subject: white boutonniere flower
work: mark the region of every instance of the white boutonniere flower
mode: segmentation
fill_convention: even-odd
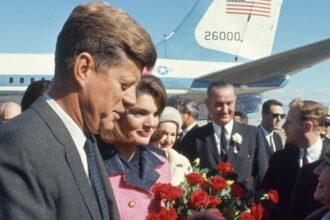
[[[238,133],[236,133],[232,135],[232,140],[237,144],[242,144],[242,136]]]
[[[243,140],[241,135],[238,133],[236,133],[232,135],[232,139],[235,144],[234,147],[234,153],[237,154],[239,150],[240,145],[242,144],[242,140]]]

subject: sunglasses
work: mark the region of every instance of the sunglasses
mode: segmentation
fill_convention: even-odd
[[[276,118],[281,117],[279,118],[284,119],[286,115],[287,114],[282,113],[284,114],[274,113],[267,113],[269,114],[274,118]]]

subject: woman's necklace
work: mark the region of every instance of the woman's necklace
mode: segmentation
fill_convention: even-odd
[[[135,148],[134,152],[132,154],[128,159],[128,162],[130,162],[133,158],[135,155],[137,151],[137,148]]]

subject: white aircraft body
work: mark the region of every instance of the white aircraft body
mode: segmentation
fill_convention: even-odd
[[[198,0],[194,6],[178,27],[156,46],[158,57],[155,67],[151,73],[160,78],[164,84],[169,95],[178,95],[191,97],[199,101],[205,97],[205,90],[212,81],[224,81],[233,83],[239,98],[237,103],[241,109],[248,113],[256,111],[259,107],[262,100],[262,92],[283,87],[288,81],[291,75],[320,62],[330,58],[330,38],[322,41],[274,55],[270,55],[272,48],[279,17],[282,0]],[[50,54],[0,54],[0,94],[9,94],[22,93],[31,82],[42,79],[52,79],[54,68],[54,56]]]

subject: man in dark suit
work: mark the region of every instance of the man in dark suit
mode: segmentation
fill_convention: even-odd
[[[304,164],[311,163],[321,158],[324,154],[326,146],[324,146],[320,137],[324,124],[326,112],[324,106],[317,102],[311,101],[294,100],[290,104],[290,109],[283,125],[287,139],[286,138],[287,143],[284,149],[276,152],[272,155],[267,172],[263,181],[262,188],[266,190],[271,189],[277,190],[279,194],[278,210],[273,210],[272,215],[272,219],[285,219],[291,197],[296,181],[299,170]]]
[[[180,143],[183,142],[189,132],[199,127],[197,123],[197,119],[199,115],[199,110],[198,105],[194,100],[185,98],[178,96],[174,96],[176,97],[171,97],[169,100],[169,105],[175,108],[180,112],[182,120],[182,131],[176,143],[173,148],[177,150],[178,149],[180,148]]]
[[[233,85],[226,83],[215,82],[208,87],[205,103],[212,117],[212,122],[193,130],[188,134],[186,140],[181,145],[181,152],[188,157],[191,161],[196,158],[200,158],[200,164],[202,168],[207,168],[215,170],[219,162],[228,162],[232,163],[235,172],[238,176],[238,181],[245,182],[249,189],[258,184],[262,178],[266,170],[266,153],[264,149],[258,147],[258,128],[233,121],[235,106],[236,97]]]
[[[70,220],[75,219],[119,219],[116,206],[105,168],[92,134],[108,135],[125,106],[134,105],[136,101],[135,88],[140,78],[144,67],[149,68],[154,65],[156,58],[156,52],[149,35],[130,17],[124,12],[101,3],[92,3],[76,7],[64,25],[57,39],[55,58],[55,76],[50,92],[37,100],[32,106],[19,116],[0,128],[0,219],[33,219],[37,220],[52,219]]]
[[[311,213],[315,210],[322,207],[321,203],[316,201],[313,196],[318,182],[316,177],[314,176],[313,171],[322,161],[321,159],[306,165],[301,168],[298,174],[296,182],[289,205],[287,219],[303,220]]]
[[[272,99],[265,101],[262,106],[262,113],[261,111],[262,119],[261,124],[258,126],[260,134],[263,138],[263,144],[260,144],[260,147],[264,147],[267,153],[267,157],[268,161],[269,161],[272,154],[277,151],[283,149],[283,144],[280,135],[275,132],[276,129],[280,129],[280,123],[283,118],[285,118],[285,116],[282,103],[276,100]]]

